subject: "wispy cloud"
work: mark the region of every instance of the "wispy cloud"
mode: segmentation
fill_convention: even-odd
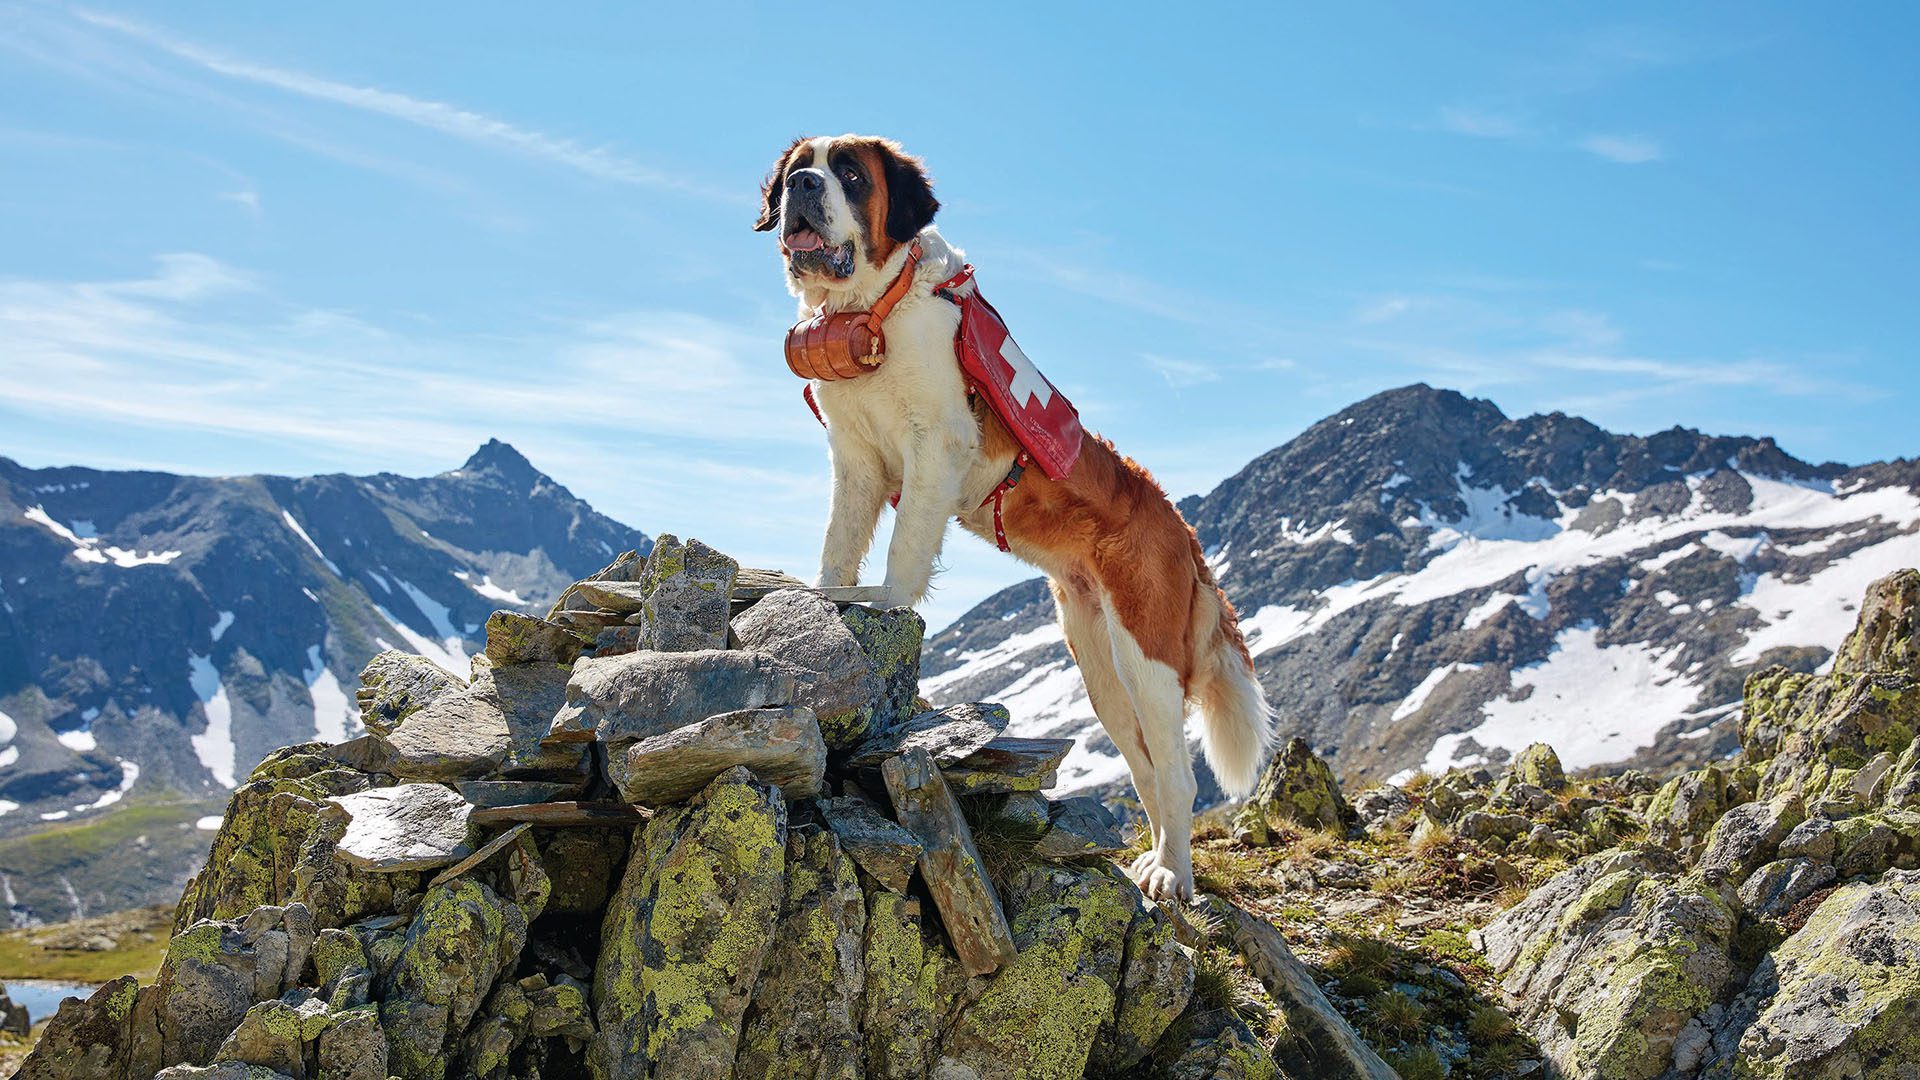
[[[1169,386],[1177,389],[1219,381],[1221,376],[1218,366],[1195,361],[1144,353],[1143,358],[1149,366],[1161,376]]]
[[[404,122],[473,144],[564,167],[595,178],[621,183],[684,191],[736,200],[739,194],[711,191],[696,181],[658,170],[615,151],[525,128],[477,111],[376,86],[356,85],[306,72],[229,55],[147,23],[109,13],[74,8],[74,17],[91,26],[116,33],[219,76]]]
[[[1517,118],[1504,113],[1468,107],[1448,107],[1441,110],[1438,124],[1443,130],[1456,134],[1488,139],[1511,139],[1527,134],[1527,128]]]
[[[1661,145],[1652,139],[1636,135],[1595,133],[1582,137],[1574,144],[1580,149],[1606,160],[1621,164],[1643,164],[1661,160],[1663,155]]]

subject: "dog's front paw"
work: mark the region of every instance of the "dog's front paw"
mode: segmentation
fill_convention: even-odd
[[[1161,902],[1190,903],[1194,894],[1194,885],[1191,877],[1183,877],[1165,866],[1154,866],[1136,883],[1147,898]]]

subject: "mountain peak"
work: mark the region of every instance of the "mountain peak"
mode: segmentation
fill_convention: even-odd
[[[469,472],[493,472],[509,480],[530,481],[542,475],[527,458],[511,445],[497,438],[491,438],[472,454],[460,469]]]

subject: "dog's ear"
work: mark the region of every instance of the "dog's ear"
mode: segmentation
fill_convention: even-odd
[[[921,161],[902,152],[896,145],[886,145],[882,153],[888,197],[888,210],[886,218],[886,232],[891,239],[900,243],[910,241],[933,220],[940,205]]]
[[[808,141],[804,136],[795,139],[779,156],[762,184],[763,209],[760,217],[753,227],[754,231],[761,232],[772,230],[778,222],[782,194],[787,170],[795,151]]]

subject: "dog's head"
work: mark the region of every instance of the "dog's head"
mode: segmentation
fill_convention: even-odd
[[[790,285],[797,291],[859,289],[867,283],[899,248],[930,224],[939,206],[922,164],[890,140],[866,136],[799,138],[780,155],[763,186],[764,208],[755,231],[777,231]]]

